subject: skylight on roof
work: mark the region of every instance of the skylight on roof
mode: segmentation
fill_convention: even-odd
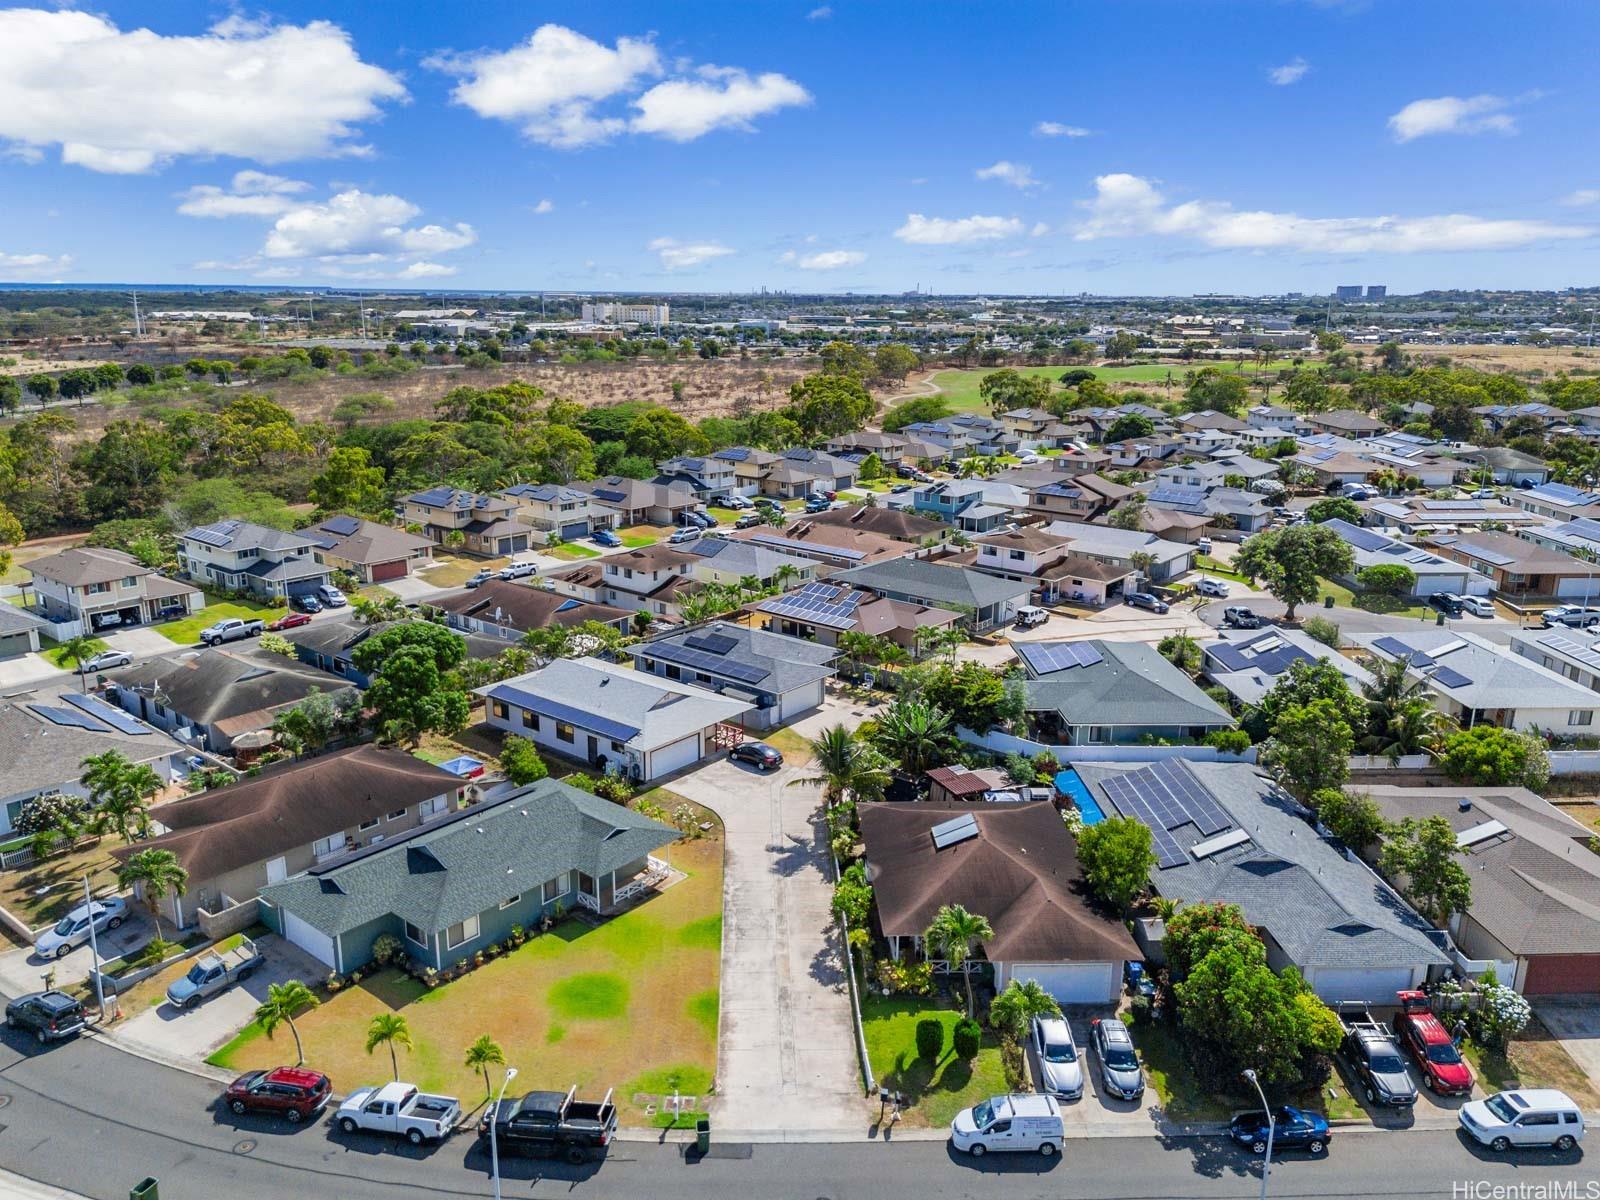
[[[1234,829],[1196,844],[1190,848],[1190,854],[1197,860],[1202,860],[1217,853],[1249,841],[1251,836],[1244,829]]]
[[[1457,846],[1463,849],[1472,847],[1490,839],[1509,832],[1508,828],[1498,820],[1491,820],[1460,832],[1457,837]]]
[[[964,814],[953,819],[934,825],[930,831],[936,851],[941,850],[955,844],[978,836],[979,830],[975,817],[970,814]]]

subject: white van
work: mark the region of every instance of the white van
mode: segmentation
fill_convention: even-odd
[[[1562,1092],[1551,1089],[1523,1089],[1500,1092],[1481,1101],[1471,1101],[1459,1110],[1459,1122],[1463,1130],[1476,1141],[1501,1154],[1515,1147],[1551,1145],[1562,1151],[1569,1151],[1583,1138],[1585,1125],[1582,1111],[1576,1103]]]
[[[1043,1094],[1013,1094],[994,1097],[959,1112],[951,1123],[951,1143],[957,1149],[978,1158],[989,1151],[1027,1151],[1050,1157],[1060,1152],[1064,1133],[1063,1121],[1055,1097]]]
[[[1045,624],[1048,620],[1049,614],[1045,609],[1034,606],[1023,606],[1018,609],[1016,615],[1016,625],[1020,628],[1031,628]]]

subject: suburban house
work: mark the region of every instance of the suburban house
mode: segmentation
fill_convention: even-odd
[[[1278,464],[1244,456],[1221,459],[1194,460],[1163,467],[1155,473],[1156,482],[1181,486],[1206,488],[1227,486],[1228,478],[1235,476],[1244,478],[1246,487],[1258,481],[1275,477],[1279,471]]]
[[[885,465],[892,467],[901,461],[902,454],[911,439],[895,434],[870,430],[841,435],[824,442],[825,449],[837,456],[849,455],[864,458],[870,454],[876,454]]]
[[[1197,536],[1184,536],[1164,530],[1164,519],[1176,515],[1198,521],[1201,533],[1216,528],[1236,529],[1247,534],[1266,528],[1273,516],[1271,502],[1261,493],[1220,486],[1194,487],[1159,483],[1148,492],[1143,528],[1174,540],[1195,541]]]
[[[1048,532],[1034,525],[979,537],[970,562],[975,571],[1023,584],[1044,604],[1053,604],[1063,601],[1098,606],[1117,600],[1129,587],[1130,569],[1104,563],[1076,554],[1070,537]],[[964,561],[967,553],[957,557]]]
[[[1120,993],[1125,962],[1141,956],[1126,928],[1112,912],[1100,910],[1085,887],[1074,844],[1053,805],[1041,802],[1003,803],[926,802],[913,804],[869,803],[859,807],[867,877],[872,885],[878,923],[894,960],[920,958],[927,952],[922,937],[942,906],[956,904],[987,919],[994,934],[980,943],[982,959],[968,960],[967,972],[992,967],[996,992],[1014,980],[1035,980],[1062,1005],[1113,1005]]]
[[[267,768],[263,773],[162,805],[152,814],[166,833],[110,852],[121,863],[142,849],[170,850],[189,874],[185,895],[165,897],[164,915],[181,929],[255,899],[262,888],[362,847],[379,844],[457,808],[462,782],[454,775],[401,751],[368,744]]]
[[[1372,682],[1373,677],[1366,668],[1298,628],[1279,626],[1263,630],[1221,629],[1217,641],[1202,644],[1205,676],[1243,705],[1255,705],[1263,699],[1297,661],[1310,665],[1320,661],[1330,663],[1343,675],[1352,693],[1361,694],[1361,685]]]
[[[689,631],[673,632],[626,648],[638,671],[692,684],[752,706],[743,719],[747,728],[766,730],[786,723],[822,704],[826,680],[834,675],[835,649],[816,642],[721,621]]]
[[[408,496],[402,500],[403,518],[408,525],[420,526],[423,535],[436,544],[449,545],[459,533],[461,539],[460,548],[466,552],[487,557],[507,557],[530,549],[532,530],[517,517],[518,502],[505,496],[485,495],[440,485]]]
[[[373,680],[355,662],[354,655],[359,646],[371,637],[402,622],[382,622],[368,624],[352,619],[324,619],[289,630],[283,636],[293,646],[300,661],[362,689],[368,688]],[[457,629],[465,641],[467,658],[481,660],[497,658],[508,647],[504,636],[491,636]]]
[[[26,586],[33,591],[32,611],[55,626],[79,622],[85,635],[118,625],[147,623],[190,614],[204,607],[206,597],[197,587],[161,576],[124,551],[83,545],[26,563],[32,581]],[[51,633],[55,641],[69,640],[71,632]]]
[[[23,807],[37,796],[58,792],[85,797],[89,794],[80,781],[83,759],[110,751],[119,752],[135,765],[149,765],[166,784],[172,780],[174,764],[192,753],[191,749],[145,723],[134,720],[96,694],[82,695],[72,683],[65,683],[31,692],[15,692],[0,699],[0,763],[4,764],[5,779],[0,782],[0,835],[10,834]]]
[[[857,505],[807,515],[805,519],[812,524],[845,526],[860,529],[909,545],[923,545],[947,540],[952,535],[949,525],[902,509],[885,506]]]
[[[693,487],[681,480],[666,484],[644,481],[613,475],[590,481],[574,482],[569,486],[589,493],[594,499],[594,527],[624,528],[639,525],[671,526],[681,524],[686,514],[704,507]]]
[[[1570,419],[1570,414],[1564,410],[1541,402],[1525,402],[1513,405],[1495,404],[1474,407],[1473,412],[1494,430],[1499,431],[1513,421],[1523,418],[1532,418],[1546,428],[1567,423]]]
[[[1095,640],[1075,642],[1017,642],[1013,646],[1026,672],[1026,708],[1035,740],[1050,744],[1081,745],[1126,745],[1157,738],[1172,741],[1199,741],[1212,731],[1233,727],[1233,718],[1152,646],[1142,643]]]
[[[154,658],[113,672],[105,696],[132,715],[216,754],[229,753],[237,737],[269,729],[279,713],[298,704],[313,692],[322,691],[339,699],[348,691],[314,668],[258,648],[240,649],[213,648],[183,652],[172,658]]]
[[[1437,500],[1424,495],[1384,497],[1365,506],[1362,524],[1381,527],[1408,535],[1478,529],[1489,522],[1515,530],[1536,530],[1561,528],[1547,518],[1501,502],[1469,499]]]
[[[1457,964],[1464,974],[1477,975],[1492,964],[1499,981],[1530,997],[1580,994],[1591,1000],[1600,989],[1600,858],[1589,849],[1595,831],[1520,786],[1473,790],[1456,785],[1426,788],[1364,787],[1388,822],[1441,816],[1450,822],[1465,856],[1460,860],[1473,881],[1468,910],[1450,915],[1447,931],[1464,961]]]
[[[1250,428],[1264,431],[1276,437],[1292,437],[1297,434],[1311,432],[1311,427],[1306,418],[1293,410],[1267,404],[1262,404],[1249,409],[1244,420]]]
[[[249,592],[268,601],[285,601],[290,597],[310,594],[329,582],[332,568],[317,560],[318,539],[303,533],[291,533],[240,520],[230,519],[188,529],[178,535],[178,560],[180,571],[190,580],[235,591]]]
[[[541,545],[548,544],[554,537],[568,542],[589,536],[596,527],[593,496],[571,485],[523,483],[502,489],[500,495],[514,502],[517,519],[533,531],[532,542]],[[608,524],[609,520],[601,520],[600,525]]]
[[[1141,573],[1152,583],[1161,584],[1177,579],[1192,569],[1195,551],[1192,545],[1169,540],[1143,530],[1125,530],[1107,525],[1085,524],[1056,521],[1046,527],[1046,532],[1070,539],[1070,554],[1114,567],[1124,568],[1130,573],[1135,570],[1134,555],[1149,555],[1152,561]]]
[[[739,488],[734,459],[715,455],[690,457],[684,456],[663,461],[657,465],[658,474],[654,482],[658,485],[666,486],[676,483],[686,484],[692,490],[699,501],[704,502],[733,493]]]
[[[855,487],[859,474],[859,463],[801,446],[782,451],[777,460],[767,465],[760,482],[761,494],[782,498],[798,498],[817,492],[837,491]]]
[[[547,579],[557,593],[594,603],[678,619],[678,601],[704,586],[691,573],[699,559],[685,550],[664,544],[655,544],[596,559],[569,570],[551,573]]]
[[[1582,490],[1566,484],[1547,483],[1537,487],[1516,490],[1509,494],[1510,501],[1526,511],[1557,521],[1569,521],[1584,518],[1600,521],[1600,492]]]
[[[346,515],[334,515],[299,532],[316,543],[313,553],[314,561],[335,571],[347,571],[364,584],[375,584],[407,577],[414,564],[429,562],[433,544],[427,539],[401,529]]]
[[[1600,692],[1600,630],[1521,628],[1511,631],[1509,647],[1514,654],[1527,659],[1592,691]]]
[[[1018,608],[1028,604],[1032,589],[1028,582],[1012,580],[965,567],[942,564],[936,560],[902,558],[837,572],[829,581],[869,591],[889,599],[960,612],[963,625],[978,633],[1013,622]]]
[[[1549,481],[1552,469],[1544,460],[1508,447],[1489,447],[1462,451],[1456,456],[1463,462],[1473,465],[1472,477],[1475,482],[1480,481],[1487,475],[1493,482],[1512,486],[1531,485],[1535,486],[1544,485]]]
[[[1072,437],[1070,427],[1048,411],[1031,408],[1023,408],[1002,413],[999,418],[1009,434],[1017,440],[1021,449],[1058,448],[1067,443]]]
[[[486,700],[488,726],[527,738],[542,748],[602,769],[620,771],[636,781],[649,782],[695,764],[718,748],[717,726],[742,720],[755,706],[753,702],[716,695],[686,683],[655,677],[592,658],[554,660],[541,669],[476,690]]]
[[[813,560],[785,553],[748,542],[725,538],[702,538],[682,545],[681,550],[692,557],[688,572],[697,581],[732,586],[752,577],[764,585],[795,585],[815,579],[820,565]]]
[[[1443,557],[1466,565],[1489,581],[1496,592],[1505,596],[1582,600],[1595,594],[1597,566],[1558,550],[1545,548],[1508,532],[1483,532],[1440,534],[1427,539],[1427,545]]]
[[[1353,560],[1352,572],[1338,581],[1350,587],[1357,587],[1356,576],[1365,568],[1378,565],[1402,565],[1414,573],[1414,584],[1408,595],[1417,598],[1424,598],[1438,592],[1457,594],[1486,594],[1490,589],[1490,583],[1463,564],[1448,560],[1415,545],[1388,537],[1374,530],[1351,524],[1340,517],[1321,522],[1322,527],[1333,530],[1351,547]]]
[[[671,872],[653,853],[679,837],[676,830],[559,781],[547,779],[444,816],[265,888],[261,895],[262,921],[336,972],[346,972],[371,962],[373,942],[383,933],[402,938],[407,956],[443,970],[506,938],[516,929],[536,930],[542,919],[580,906],[607,915],[646,895]]]
[[[631,632],[633,610],[591,602],[553,590],[513,581],[490,579],[474,588],[426,602],[427,606],[444,614],[446,625],[460,633],[480,635],[497,639],[502,643],[515,643],[528,631],[554,625],[570,627],[592,620],[610,626],[623,633]]]
[[[1029,511],[1047,518],[1077,522],[1087,522],[1111,510],[1134,493],[1136,489],[1113,482],[1091,471],[1048,481],[1030,489]]]
[[[50,622],[12,604],[2,604],[0,608],[0,662],[40,650],[40,632],[50,628]]]
[[[1447,957],[1428,936],[1428,927],[1381,878],[1316,832],[1304,811],[1250,764],[1194,763],[1174,758],[1151,764],[1076,764],[1075,769],[1099,809],[1085,820],[1115,815],[1138,819],[1151,828],[1157,863],[1149,878],[1161,897],[1188,903],[1215,902],[1236,904],[1266,945],[1268,963],[1274,970],[1295,966],[1315,993],[1330,1004],[1345,1000],[1392,1005],[1396,991],[1420,987],[1432,969],[1450,965]]]
[[[1430,628],[1402,634],[1357,636],[1356,640],[1384,659],[1408,661],[1411,676],[1421,679],[1432,694],[1435,706],[1465,728],[1485,724],[1561,736],[1593,736],[1600,695],[1519,653],[1515,653],[1466,631]]]
[[[813,560],[820,564],[819,574],[827,574],[833,569],[846,568],[920,552],[907,544],[853,525],[820,523],[807,519],[794,519],[781,529],[759,526],[732,532],[728,536],[794,556]]]
[[[1388,426],[1381,420],[1355,410],[1344,409],[1305,414],[1304,420],[1314,430],[1330,433],[1349,438],[1355,438],[1387,432]]]
[[[1560,523],[1542,522],[1518,530],[1518,536],[1537,545],[1557,550],[1593,562],[1600,562],[1600,521],[1589,519],[1579,519]],[[1512,510],[1526,516],[1521,510]]]
[[[960,614],[946,609],[880,597],[871,592],[828,583],[813,582],[787,593],[747,604],[753,627],[773,629],[786,636],[816,641],[828,646],[837,646],[841,633],[856,632],[886,638],[909,651],[917,651],[917,630],[942,628],[959,623]]]
[[[1176,424],[1181,431],[1207,431],[1236,434],[1249,428],[1248,423],[1223,413],[1206,410],[1180,415],[1176,420]]]

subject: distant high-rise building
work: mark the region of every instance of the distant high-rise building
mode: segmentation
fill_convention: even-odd
[[[1363,288],[1359,285],[1338,285],[1335,291],[1335,298],[1340,301],[1359,301],[1363,295]]]
[[[665,304],[656,305],[609,302],[584,302],[581,311],[581,318],[584,322],[648,325],[663,325],[668,323],[669,306]]]
[[[1382,300],[1386,298],[1387,293],[1387,289],[1386,285],[1368,285],[1366,289],[1365,298],[1368,300]]]

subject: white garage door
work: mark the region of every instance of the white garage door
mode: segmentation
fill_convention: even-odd
[[[699,735],[695,734],[657,750],[651,756],[652,778],[658,778],[671,772],[693,764],[699,760]]]
[[[1108,962],[1087,962],[1083,963],[1017,963],[1011,965],[1007,979],[1035,980],[1061,1004],[1104,1004],[1117,996],[1120,964]]]
[[[1388,969],[1366,968],[1321,968],[1315,972],[1311,981],[1312,988],[1320,998],[1331,1004],[1346,1000],[1363,1001],[1373,1004],[1395,1004],[1395,992],[1411,988],[1412,972],[1409,968]]]
[[[819,680],[813,684],[782,695],[780,699],[778,718],[780,723],[791,719],[798,714],[822,704],[823,683]]]
[[[333,939],[328,935],[314,928],[291,913],[284,912],[284,934],[288,940],[330,967],[337,969]]]

